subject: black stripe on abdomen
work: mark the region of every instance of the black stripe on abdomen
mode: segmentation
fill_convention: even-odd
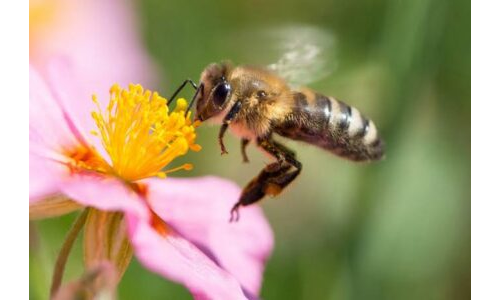
[[[296,93],[294,97],[295,101],[295,108],[294,115],[298,123],[298,128],[304,136],[308,135],[317,137],[329,130],[330,120],[332,113],[332,105],[329,98],[319,94],[315,94],[313,99],[307,99],[303,93]]]
[[[311,110],[314,111],[315,118],[321,125],[320,127],[324,130],[328,130],[330,122],[330,120],[332,116],[332,104],[329,98],[320,94],[315,94],[314,104],[311,105]]]
[[[302,141],[319,146],[338,155],[349,159],[358,161],[379,159],[383,154],[383,142],[381,145],[374,123],[363,116],[356,108],[352,107],[341,101],[318,94],[307,94],[310,97],[314,97],[314,99],[307,98],[306,94],[297,92],[294,94],[295,108],[286,119],[275,127],[275,132],[285,137]]]
[[[340,114],[337,120],[337,128],[341,129],[342,130],[347,130],[349,127],[351,121],[352,113],[352,108],[348,105],[341,101],[333,100],[338,102],[339,108],[339,114]]]
[[[362,116],[362,125],[357,132],[354,137],[358,139],[362,139],[367,133],[369,129],[369,123],[370,120]]]
[[[327,146],[331,151],[341,156],[357,161],[379,159],[383,153],[383,147],[379,148],[378,145],[372,146],[378,139],[377,131],[372,121],[365,117],[355,108],[348,105],[341,101],[331,98],[333,109],[332,113],[333,115],[330,129],[331,143]]]

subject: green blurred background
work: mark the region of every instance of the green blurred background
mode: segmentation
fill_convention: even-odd
[[[329,76],[310,85],[314,89],[339,98],[358,108],[375,121],[387,144],[387,158],[380,163],[362,165],[344,161],[311,146],[289,142],[304,165],[303,173],[285,194],[262,203],[275,234],[275,250],[267,266],[262,293],[263,299],[470,299],[470,2],[461,0],[387,0],[383,1],[361,0],[223,1],[148,0],[136,2],[145,43],[163,75],[160,91],[167,96],[186,77],[198,79],[200,71],[210,62],[229,59],[236,63],[268,63],[272,46],[253,33],[284,26],[306,25],[317,27],[331,34],[336,44],[331,49],[336,69]],[[231,155],[221,157],[216,139],[218,127],[203,126],[199,131],[199,142],[205,149],[200,153],[190,153],[184,160],[195,163],[195,170],[176,176],[195,176],[213,174],[233,179],[242,186],[266,164],[266,158],[252,147],[249,152],[251,163],[242,165],[238,140],[230,135],[225,140]],[[32,298],[46,297],[55,256],[74,217],[70,216],[36,223],[42,240],[34,241],[37,249],[30,254],[30,293]],[[169,282],[145,270],[134,259],[120,286],[119,299],[190,299],[189,293],[181,286]],[[81,249],[77,247],[72,255],[67,275],[72,278],[81,273]]]

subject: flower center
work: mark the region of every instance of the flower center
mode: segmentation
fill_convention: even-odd
[[[177,157],[186,154],[188,150],[198,151],[202,148],[195,143],[195,128],[198,124],[192,124],[190,117],[190,111],[186,116],[187,101],[179,98],[175,110],[169,112],[166,99],[148,90],[144,90],[141,85],[129,85],[128,89],[123,89],[115,83],[110,90],[110,101],[105,111],[102,110],[95,95],[93,99],[98,108],[98,112],[92,112],[92,116],[99,130],[91,132],[100,138],[103,146],[110,158],[114,174],[126,180],[133,181],[154,176],[165,177],[167,173],[181,169],[191,169],[193,165],[187,164],[180,167],[165,171],[161,170]]]
[[[86,170],[103,173],[110,173],[110,167],[106,161],[96,152],[94,148],[82,145],[64,151],[66,157],[70,158],[68,165],[71,172],[78,172],[82,170]]]

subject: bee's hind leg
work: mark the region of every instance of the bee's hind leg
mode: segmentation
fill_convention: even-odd
[[[289,149],[285,146],[271,139],[269,139],[258,144],[264,149],[264,150],[277,158],[278,162],[284,163],[290,166],[287,171],[267,179],[266,185],[267,195],[275,196],[281,193],[281,191],[291,183],[300,173],[302,169],[302,165],[295,157],[295,153]],[[292,165],[295,168],[291,168]]]
[[[268,165],[261,171],[259,175],[252,180],[244,189],[238,202],[233,207],[231,211],[231,217],[230,221],[235,221],[239,218],[238,209],[240,206],[244,206],[252,204],[258,201],[267,195],[276,196],[300,174],[302,168],[302,164],[296,160],[294,152],[290,150],[283,145],[277,143],[270,139],[260,140],[257,142],[261,148],[275,157],[277,161]]]
[[[267,184],[271,178],[277,178],[281,175],[285,174],[292,166],[288,164],[284,164],[280,162],[275,162],[268,165],[253,179],[249,182],[243,190],[238,201],[231,210],[231,215],[230,222],[239,220],[238,210],[240,206],[246,206],[254,203],[258,201],[271,191],[267,189]]]
[[[274,140],[272,140],[273,145],[283,152],[291,158],[295,158],[296,156],[295,152],[284,145]]]

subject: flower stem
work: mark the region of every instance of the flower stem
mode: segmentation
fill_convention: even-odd
[[[87,207],[78,217],[72,226],[70,230],[67,235],[62,247],[58,255],[54,269],[54,272],[52,278],[52,282],[50,292],[50,298],[52,299],[58,290],[61,284],[67,260],[74,243],[79,233],[85,224],[89,209]]]

